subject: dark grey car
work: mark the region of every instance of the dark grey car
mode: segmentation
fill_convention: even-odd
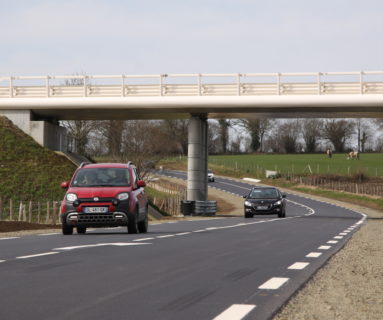
[[[277,188],[271,187],[253,187],[249,194],[244,196],[245,200],[244,205],[244,218],[251,218],[257,214],[261,215],[272,214],[277,214],[281,218],[286,217],[286,195],[281,193]]]

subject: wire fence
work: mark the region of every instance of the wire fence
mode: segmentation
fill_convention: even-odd
[[[148,183],[149,187],[158,191],[166,194],[166,197],[157,197],[155,196],[151,199],[154,205],[155,205],[161,210],[168,213],[172,216],[179,216],[181,211],[181,201],[186,199],[187,195],[187,188],[184,186],[166,181],[152,181]]]
[[[51,224],[55,225],[60,223],[60,207],[61,201],[20,201],[12,199],[4,199],[0,196],[0,221],[21,221],[33,223],[44,224]]]

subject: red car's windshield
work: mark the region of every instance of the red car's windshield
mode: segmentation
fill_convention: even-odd
[[[113,187],[130,186],[130,179],[129,170],[126,168],[86,168],[78,170],[76,174],[70,187]]]

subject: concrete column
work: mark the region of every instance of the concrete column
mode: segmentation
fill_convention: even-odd
[[[188,200],[200,200],[204,201],[207,200],[207,118],[205,114],[200,115],[192,115],[189,121],[188,134],[188,164],[187,197]]]

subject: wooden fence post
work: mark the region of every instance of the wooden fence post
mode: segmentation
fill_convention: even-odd
[[[12,221],[13,217],[13,202],[11,198],[10,200],[9,207],[10,221]]]
[[[40,225],[40,220],[41,206],[40,201],[38,201],[38,210],[37,217],[37,221]]]
[[[52,220],[52,224],[55,225],[56,225],[56,220],[57,202],[55,201],[53,201],[53,207]]]
[[[32,202],[30,199],[29,204],[28,212],[29,210],[28,215],[29,215],[28,218],[29,223],[33,222],[32,221]]]
[[[19,221],[23,220],[22,219],[22,215],[23,205],[22,201],[20,201],[19,208],[18,222]]]
[[[0,197],[0,222],[2,220],[3,210],[3,203],[1,195]]]
[[[45,224],[48,224],[49,220],[50,212],[50,205],[48,200],[47,202],[46,211],[46,215]]]

